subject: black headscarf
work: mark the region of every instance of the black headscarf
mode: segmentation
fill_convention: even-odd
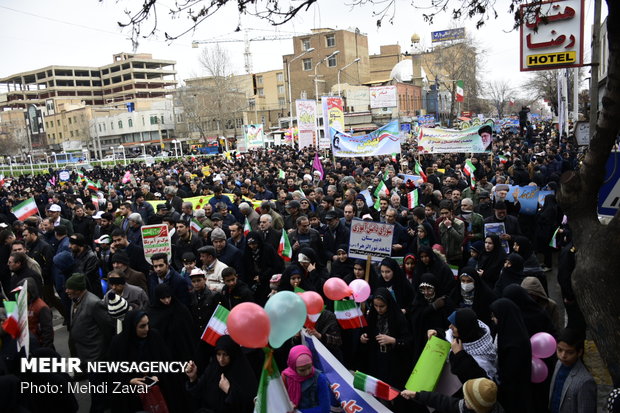
[[[551,320],[548,315],[530,296],[524,288],[516,284],[506,286],[503,292],[503,296],[509,299],[519,307],[527,330],[530,337],[539,332],[546,332],[555,336],[555,329]]]
[[[526,262],[534,251],[531,241],[527,237],[523,236],[514,236],[514,241],[519,247],[518,253]]]
[[[439,296],[449,294],[454,286],[454,278],[450,267],[438,257],[430,246],[422,246],[418,251],[417,260],[414,269],[414,276],[411,284],[414,290],[418,288],[422,275],[426,273],[433,273],[437,278],[436,292]],[[430,258],[429,264],[427,266],[420,257],[423,252]]]
[[[527,330],[520,310],[516,304],[507,298],[500,298],[491,304],[491,310],[497,321],[498,347],[506,349],[513,347],[521,349],[525,348],[531,353],[531,347]]]
[[[496,298],[493,292],[487,283],[483,282],[480,276],[477,272],[475,268],[467,266],[461,269],[459,276],[466,275],[473,279],[474,283],[474,286],[471,309],[475,312],[480,320],[489,326],[491,325],[491,316],[490,305]],[[451,302],[457,307],[464,308],[463,299],[461,289],[460,280],[450,294]]]
[[[377,287],[383,287],[389,290],[393,291],[395,300],[400,309],[409,309],[412,303],[414,295],[410,284],[407,280],[402,269],[394,259],[387,257],[389,258],[384,258],[380,265],[388,267],[393,273],[392,277],[388,282],[379,274],[377,283]]]
[[[485,330],[480,327],[477,315],[472,309],[466,308],[455,311],[455,326],[458,330],[459,336],[463,342],[468,343],[473,342],[481,338],[485,334]]]

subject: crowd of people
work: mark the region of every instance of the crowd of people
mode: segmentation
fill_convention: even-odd
[[[441,412],[596,412],[596,385],[582,360],[586,327],[569,281],[576,259],[569,226],[552,193],[533,215],[521,214],[519,201],[508,200],[509,184],[557,190],[560,174],[578,167],[579,153],[573,139],[557,137],[550,125],[542,124],[523,137],[505,132],[495,134],[491,152],[468,157],[475,166],[475,187],[464,173],[465,154],[421,155],[407,142],[397,157],[322,159],[323,171],[313,170],[314,149],[284,146],[231,156],[193,157],[146,166],[139,164],[72,172],[70,180],[60,182],[57,171],[33,176],[7,177],[0,194],[0,279],[3,299],[15,299],[16,289],[27,280],[31,357],[57,357],[52,308],[68,327],[70,355],[87,361],[188,361],[186,375],[159,374],[156,382],[169,412],[252,412],[265,353],[241,347],[225,335],[213,347],[199,339],[218,304],[230,310],[242,302],[263,304],[277,291],[314,291],[323,295],[323,283],[331,277],[368,280],[373,293],[363,307],[368,327],[342,330],[335,316],[333,303],[324,296],[326,305],[315,326],[305,331],[322,342],[348,369],[361,371],[402,390],[429,337],[434,336],[451,341],[450,369],[464,385],[455,395],[406,391],[385,406],[395,412],[425,411],[430,406]],[[1,331],[0,387],[4,396],[0,403],[13,412],[47,412],[51,402],[65,413],[78,410],[74,394],[19,394],[19,383],[28,380],[63,382],[87,379],[96,384],[112,378],[96,374],[74,377],[61,373],[41,376],[21,374],[15,339]],[[313,366],[313,354],[295,336],[274,353],[291,401],[300,412],[329,412],[337,405],[324,374]],[[355,218],[394,225],[392,256],[367,269],[367,261],[348,257],[350,227]],[[557,338],[557,355],[545,360],[550,373],[542,383],[532,384],[530,337],[543,331]],[[137,394],[92,394],[91,412],[132,412],[143,410],[146,401]],[[167,224],[173,251],[145,258],[140,227],[152,224]],[[40,213],[19,221],[12,211],[14,205],[33,197]],[[559,304],[549,297],[550,272],[558,255],[557,272],[563,303]],[[112,377],[126,384],[146,386],[149,379],[134,373]],[[288,263],[277,250],[285,230],[294,255]],[[504,235],[485,234],[486,223],[504,223]],[[426,177],[415,182],[401,174],[412,175],[419,161]],[[418,206],[409,209],[407,193],[417,191]],[[390,195],[373,193],[383,180]],[[198,207],[184,198],[205,197]]]

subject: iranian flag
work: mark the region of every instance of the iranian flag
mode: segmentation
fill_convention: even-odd
[[[549,243],[549,246],[556,249],[558,248],[557,241],[557,236],[560,229],[560,227],[558,227],[553,234],[551,239]]]
[[[16,216],[17,220],[23,221],[27,218],[33,215],[39,214],[38,208],[34,199],[34,197],[31,197],[26,200],[13,207],[10,211]]]
[[[249,221],[247,217],[245,218],[244,229],[244,234],[246,237],[251,230],[251,226]]]
[[[464,173],[468,176],[472,176],[476,169],[476,168],[473,164],[470,159],[467,159],[465,163],[464,169]]]
[[[418,191],[419,190],[415,189],[414,190],[408,193],[407,192],[408,209],[412,209],[419,205],[419,196]]]
[[[464,100],[464,83],[462,80],[458,80],[457,82],[456,80],[455,95],[455,101],[458,102],[463,102]]]
[[[189,225],[191,230],[197,233],[203,228],[203,225],[195,218],[194,218],[190,221],[190,225]]]
[[[20,334],[19,323],[18,318],[18,309],[16,301],[6,301],[3,303],[6,310],[7,318],[2,324],[2,329],[8,333],[13,339],[17,339]]]
[[[360,309],[353,300],[339,300],[334,302],[334,311],[339,324],[344,329],[350,329],[359,328],[367,326],[366,321]]]
[[[385,196],[389,196],[390,192],[384,181],[382,179],[378,185],[374,192],[374,196],[378,198],[383,194]]]
[[[293,253],[292,252],[292,248],[286,231],[282,228],[282,233],[279,244],[278,249],[278,253],[286,262],[290,262],[292,258]]]
[[[392,153],[392,160],[391,158],[392,162],[397,163],[397,153]]]
[[[356,371],[354,375],[353,384],[354,388],[371,394],[376,397],[390,401],[397,397],[401,393],[388,384],[373,377],[360,372]]]
[[[414,171],[417,175],[421,176],[424,182],[427,182],[427,176],[424,172],[423,169],[418,161],[416,160],[415,162]]]
[[[285,179],[285,174],[284,170],[280,169],[279,168],[278,177],[278,178],[283,179]]]
[[[100,189],[100,185],[91,180],[87,178],[86,179],[86,184],[87,188],[91,190],[96,191],[99,189]]]
[[[477,181],[475,177],[476,176],[472,174],[470,177],[470,188],[473,190],[475,190],[476,185]]]
[[[259,384],[256,401],[254,408],[254,413],[286,413],[296,411],[289,397],[276,364],[273,358],[273,350],[265,350],[265,360]]]
[[[219,338],[228,333],[226,324],[228,316],[230,312],[225,308],[219,304],[218,304],[202,335],[201,339],[211,345],[215,346]]]
[[[499,162],[503,164],[507,163],[508,162],[508,158],[506,156],[502,155],[498,155]]]

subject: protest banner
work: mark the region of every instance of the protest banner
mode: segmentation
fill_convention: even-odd
[[[19,327],[19,336],[17,339],[17,351],[19,352],[23,347],[27,358],[29,355],[29,346],[30,342],[28,322],[28,294],[27,290],[28,286],[28,280],[24,280],[21,291],[18,292],[17,299],[17,307]]]
[[[170,263],[172,247],[170,235],[166,224],[158,224],[154,225],[147,225],[141,227],[142,240],[145,258],[151,264],[151,257],[157,253],[166,253]]]
[[[371,109],[389,107],[397,107],[398,103],[398,95],[397,88],[394,84],[389,86],[380,86],[370,87],[370,105]]]
[[[360,157],[382,155],[391,155],[395,153],[400,153],[400,133],[398,120],[393,120],[387,124],[365,135],[354,136],[337,130],[331,127],[330,130],[332,149],[335,157]]]
[[[506,196],[506,200],[512,202],[518,201],[521,206],[519,213],[525,215],[535,215],[537,211],[540,200],[540,194],[543,193],[543,199],[544,201],[544,196],[550,193],[555,193],[552,191],[540,191],[537,186],[520,186],[510,185]]]
[[[424,349],[413,370],[405,386],[407,390],[418,392],[419,391],[434,391],[446,362],[451,346],[449,342],[433,336],[427,342]]]
[[[320,139],[319,144],[320,149],[330,149],[330,135],[329,128],[331,127],[339,131],[344,131],[345,127],[343,105],[343,100],[341,97],[329,96],[323,96],[322,99],[324,134]]]
[[[252,124],[243,126],[244,138],[246,142],[246,148],[249,149],[261,148],[264,147],[264,139],[263,124]]]
[[[334,396],[338,400],[343,411],[347,413],[361,412],[368,413],[392,413],[389,409],[372,396],[353,387],[354,377],[348,369],[340,363],[322,343],[317,339],[311,336],[304,331],[302,335],[303,344],[307,346],[313,353],[313,358],[314,366],[324,373],[329,383]]]
[[[371,255],[373,261],[380,262],[383,258],[390,257],[393,243],[394,225],[385,223],[379,223],[357,219],[353,219],[351,226],[349,248],[349,257],[353,258],[366,259]]]
[[[421,153],[478,153],[489,152],[491,149],[492,138],[490,134],[483,136],[479,135],[479,130],[487,125],[493,128],[493,122],[489,120],[485,124],[470,127],[462,130],[452,129],[419,127],[414,128],[413,136],[418,140],[418,148]]]

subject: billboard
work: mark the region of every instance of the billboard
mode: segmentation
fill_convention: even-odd
[[[307,146],[317,146],[316,138],[317,132],[316,119],[317,113],[316,102],[313,100],[296,100],[295,104],[296,108],[297,120],[299,132],[299,150]]]
[[[263,124],[252,124],[248,125],[243,125],[244,138],[246,142],[246,149],[261,148],[264,146],[264,139]]]
[[[370,87],[370,105],[371,109],[378,108],[393,107],[397,107],[397,86],[379,86],[377,87]]]
[[[343,100],[341,97],[329,96],[322,96],[322,107],[324,131],[324,135],[320,140],[319,144],[321,149],[326,149],[330,148],[330,127],[331,127],[339,131],[344,131],[345,126],[344,121]]]
[[[465,38],[465,28],[455,28],[457,29],[444,30],[431,32],[432,43],[447,41],[456,40],[460,40]]]
[[[563,67],[577,67],[583,65],[583,46],[584,0],[553,0],[547,2],[521,5],[521,14],[525,16],[520,28],[520,71],[546,70]]]

